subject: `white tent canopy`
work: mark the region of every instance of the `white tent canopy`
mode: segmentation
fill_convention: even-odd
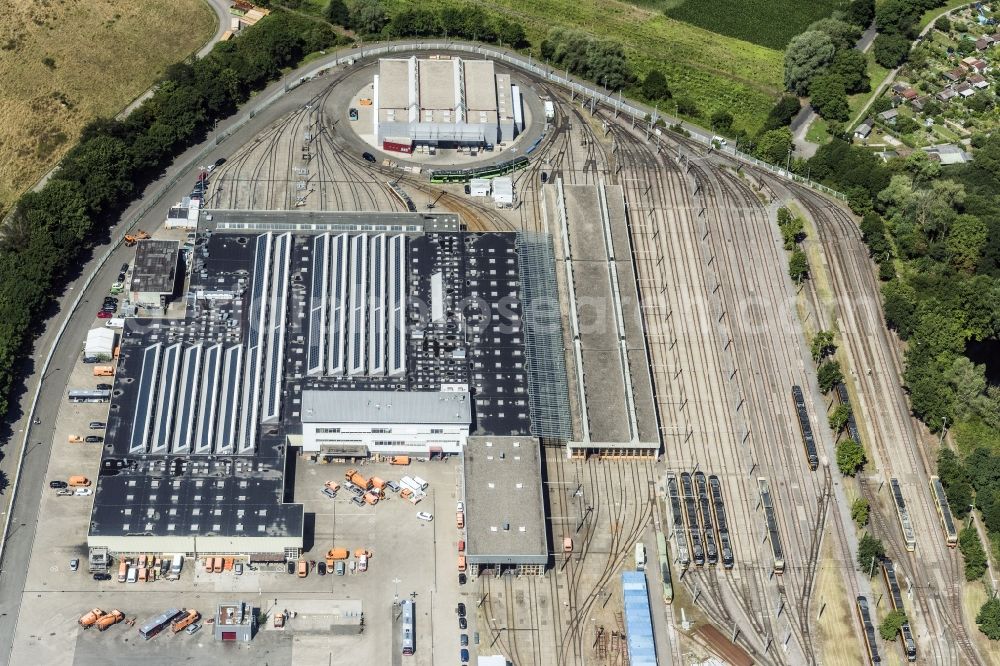
[[[115,331],[107,328],[96,328],[89,331],[84,348],[84,356],[92,356],[105,355],[109,357],[113,354],[115,339]]]

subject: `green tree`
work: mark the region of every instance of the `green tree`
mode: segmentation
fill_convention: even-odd
[[[365,35],[378,35],[389,21],[385,7],[380,0],[354,0],[349,12],[351,28]]]
[[[884,546],[881,540],[874,537],[866,532],[859,541],[857,560],[860,570],[867,573],[871,570],[873,558],[876,564],[885,556]]]
[[[915,37],[915,27],[919,20],[924,8],[921,3],[910,0],[886,0],[881,3],[876,3],[875,18],[880,32],[887,34],[897,34],[904,37]]]
[[[986,243],[988,231],[987,224],[977,217],[969,214],[961,214],[954,219],[947,231],[946,246],[949,263],[958,271],[969,274],[974,272],[979,263],[981,255]]]
[[[845,15],[845,19],[863,29],[867,29],[874,19],[875,15],[875,0],[853,0],[848,6]]]
[[[803,96],[809,94],[810,81],[832,61],[835,51],[835,46],[829,35],[821,31],[807,31],[793,37],[786,49],[784,63],[784,81],[786,89],[798,95]]]
[[[851,511],[852,518],[859,527],[864,527],[869,522],[869,513],[870,509],[869,502],[863,498],[856,498],[852,504]]]
[[[346,3],[342,0],[330,0],[324,12],[325,18],[332,23],[345,27],[349,26],[350,16]]]
[[[848,94],[853,94],[871,91],[870,80],[867,70],[868,63],[864,54],[854,49],[843,49],[836,53],[828,71],[833,74],[841,77],[844,83],[845,89]]]
[[[792,138],[790,128],[782,127],[777,129],[767,131],[760,135],[754,149],[755,154],[760,158],[772,164],[784,165],[792,147]]]
[[[845,404],[839,404],[829,416],[828,419],[831,430],[835,433],[841,433],[846,427],[849,421],[851,413],[850,407]]]
[[[643,96],[647,99],[652,101],[669,99],[671,95],[666,78],[660,70],[654,69],[647,73],[642,83],[641,89]]]
[[[787,127],[802,108],[799,100],[796,96],[786,94],[781,96],[770,111],[766,120],[763,126],[763,130],[766,131]]]
[[[879,633],[882,639],[886,641],[893,641],[898,637],[901,627],[908,621],[904,611],[898,609],[889,612],[879,626]]]
[[[895,68],[901,65],[906,59],[909,53],[910,43],[907,38],[899,35],[891,34],[879,34],[875,39],[873,46],[873,52],[875,61],[882,66],[889,69]]]
[[[819,365],[817,372],[817,379],[822,392],[827,393],[843,380],[843,376],[839,361],[834,360],[830,361],[826,361]]]
[[[976,622],[979,627],[981,632],[986,635],[989,639],[995,641],[1000,640],[1000,598],[994,597],[985,602],[979,611],[976,618]]]
[[[794,281],[799,282],[809,276],[809,267],[807,258],[804,252],[796,248],[789,257],[789,275]]]
[[[950,19],[946,16],[941,16],[936,20],[934,25],[935,29],[945,33],[950,33],[952,26]]]
[[[854,440],[850,439],[846,439],[837,445],[836,453],[838,469],[846,476],[854,476],[864,465],[866,461],[866,457],[863,446]]]
[[[829,330],[821,330],[816,333],[811,342],[811,352],[814,361],[818,362],[826,357],[835,353],[837,348],[834,339],[834,332]]]
[[[861,35],[861,28],[851,23],[835,18],[829,17],[814,22],[807,27],[805,31],[819,31],[828,35],[831,39],[835,47],[838,51],[843,50],[852,50],[855,44]]]
[[[959,548],[962,553],[965,563],[965,577],[967,581],[974,581],[980,579],[987,570],[987,557],[975,527],[967,526],[959,532]]]
[[[732,114],[725,110],[718,110],[713,113],[710,118],[711,124],[715,131],[725,134],[731,132],[733,121],[734,120]]]
[[[781,233],[783,238],[784,248],[789,251],[794,250],[796,246],[804,237],[804,220],[799,216],[789,215],[783,219],[780,215],[778,220]],[[780,209],[787,211],[788,209]]]
[[[860,229],[863,235],[863,238],[869,249],[869,255],[875,258],[883,259],[886,254],[891,254],[891,246],[887,236],[884,222],[881,216],[874,212],[869,212],[864,215],[860,224]]]

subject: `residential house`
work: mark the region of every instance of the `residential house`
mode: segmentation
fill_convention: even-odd
[[[962,59],[960,62],[960,67],[971,73],[978,73],[982,74],[986,72],[988,65],[986,61],[971,56]]]
[[[945,88],[935,95],[937,99],[943,102],[947,102],[958,95],[953,88]]]
[[[954,91],[964,98],[972,97],[975,93],[975,89],[968,83],[966,82],[955,86]]]
[[[900,95],[907,89],[910,87],[906,84],[902,83],[896,83],[892,85],[892,90],[895,94]]]
[[[873,120],[869,118],[855,129],[854,136],[856,139],[863,140],[868,138],[872,131]]]
[[[895,125],[899,113],[897,109],[890,109],[877,115],[884,122],[890,125]]]
[[[915,110],[919,112],[923,111],[926,104],[930,99],[930,96],[924,95],[926,96],[919,97],[911,101],[911,107]]]
[[[992,39],[988,36],[976,40],[975,44],[977,51],[984,51],[988,49],[992,44]]]
[[[968,77],[968,83],[972,85],[974,88],[982,90],[989,87],[989,83],[987,79],[980,74],[976,74]]]
[[[948,80],[952,82],[957,82],[961,81],[965,78],[966,74],[966,70],[960,67],[947,71],[943,73],[943,77]]]
[[[953,144],[942,144],[923,148],[923,149],[932,160],[938,161],[943,165],[963,164],[972,161],[972,156],[960,147]]]

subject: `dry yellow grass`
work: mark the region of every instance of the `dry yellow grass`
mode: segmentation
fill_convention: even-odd
[[[169,65],[195,52],[214,34],[216,23],[214,12],[201,0],[171,0],[165,3],[146,0],[7,0],[0,11],[0,213],[56,163],[74,143],[84,125],[97,116],[113,116],[153,83]]]

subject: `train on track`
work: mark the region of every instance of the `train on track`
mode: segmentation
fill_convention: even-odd
[[[690,555],[681,498],[677,479],[674,474],[668,474],[666,482],[667,498],[669,503],[671,526],[671,534],[674,539],[677,552],[677,561],[683,570],[690,566]]]
[[[758,477],[757,481],[762,507],[764,511],[768,542],[771,550],[773,569],[775,573],[781,575],[784,571],[785,563],[779,530],[768,480],[763,477]]]
[[[699,471],[695,473],[694,477],[701,520],[704,531],[706,559],[709,565],[715,565],[718,561],[718,550],[715,533],[714,523],[709,500],[707,484],[705,474]]]
[[[836,390],[840,403],[848,407],[849,413],[846,427],[849,437],[855,441],[861,443],[860,435],[856,420],[851,405],[847,388],[843,382],[837,384]]]
[[[807,461],[810,469],[814,471],[818,468],[819,462],[815,440],[803,392],[800,386],[794,384],[791,390],[800,428],[800,432],[803,442]]]
[[[715,527],[718,532],[722,562],[725,569],[732,569],[734,565],[734,558],[725,510],[720,481],[716,475],[710,475],[708,479],[712,500]]]
[[[511,160],[499,164],[469,169],[449,170],[435,170],[430,172],[430,183],[466,183],[473,179],[488,179],[506,175],[527,167],[531,161],[525,156],[520,156]]]
[[[681,476],[681,485],[683,493],[683,499],[688,530],[687,530],[691,545],[692,558],[696,566],[702,566],[705,562],[705,552],[699,520],[698,507],[691,475],[685,471]]]
[[[907,551],[912,552],[915,550],[916,541],[911,519],[903,497],[900,485],[896,478],[890,478],[890,487],[896,510],[897,517],[903,536],[905,546]]]
[[[657,531],[657,538],[658,556],[662,583],[663,591],[663,599],[666,604],[671,604],[673,599],[673,594],[672,579],[669,564],[669,558],[666,538],[661,531]]]
[[[862,625],[868,662],[873,665],[881,663],[881,658],[878,651],[877,638],[874,625],[872,621],[867,598],[859,595],[856,599],[856,607],[859,619]]]
[[[935,475],[930,477],[930,487],[945,534],[947,546],[952,548],[956,547],[958,542],[958,537],[957,530],[947,497],[939,477]]]
[[[883,558],[882,564],[883,577],[888,591],[888,595],[892,610],[905,611],[901,592],[893,563],[889,558]],[[916,646],[908,620],[900,626],[900,635],[905,656],[909,662],[915,662],[917,654]]]

